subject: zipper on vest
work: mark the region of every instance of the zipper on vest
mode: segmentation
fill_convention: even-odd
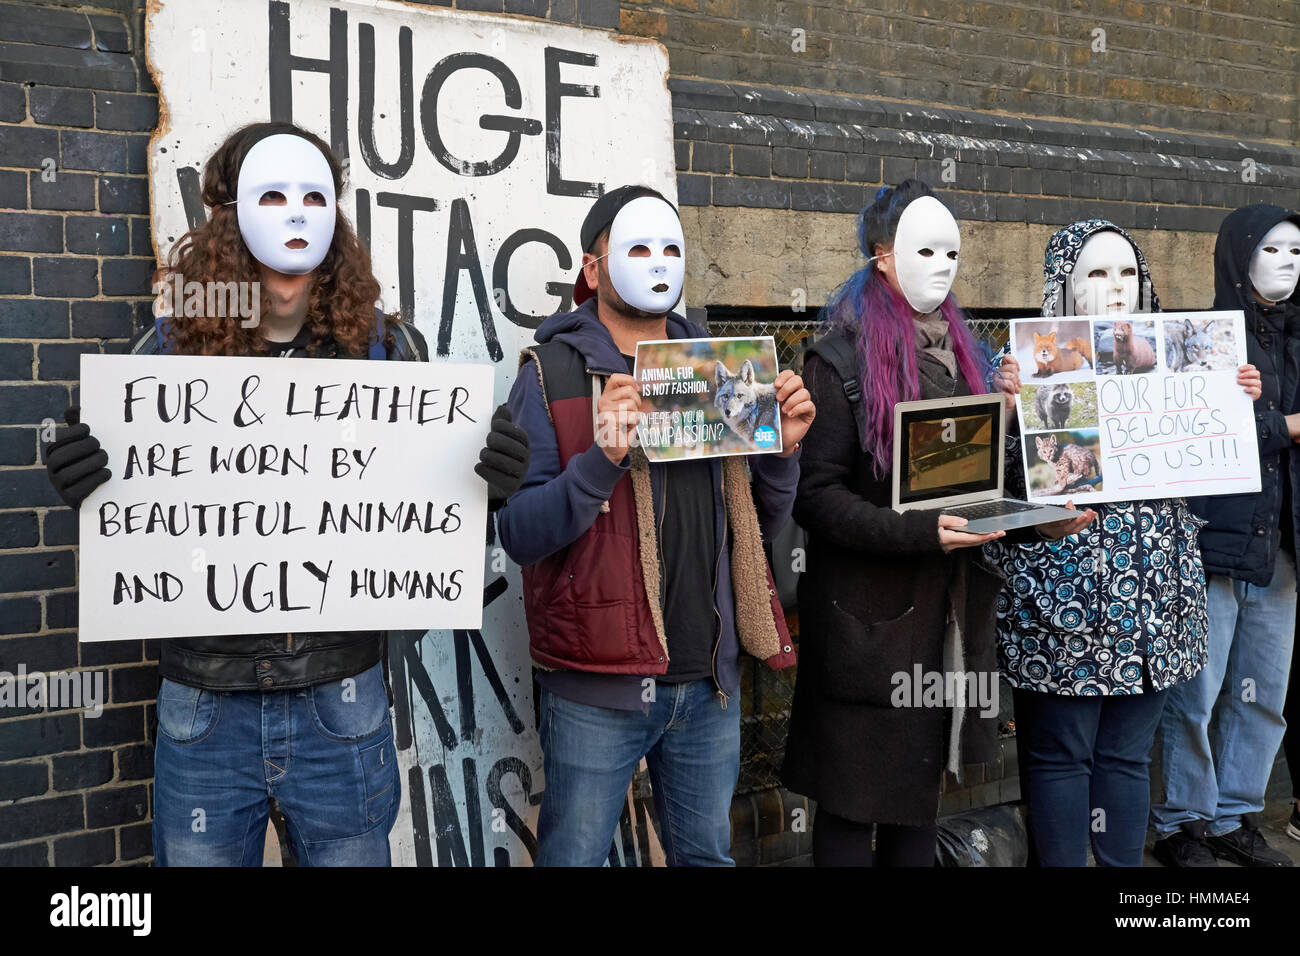
[[[662,545],[662,530],[666,514],[668,495],[668,468],[661,468],[662,480],[661,504],[662,510],[657,519],[656,526],[656,542],[658,565],[659,588],[658,599],[662,620],[666,612],[666,596],[665,592],[664,557]],[[652,507],[653,505],[653,482],[652,484]]]
[[[286,635],[286,650],[292,652],[293,644],[293,637],[291,632]]]

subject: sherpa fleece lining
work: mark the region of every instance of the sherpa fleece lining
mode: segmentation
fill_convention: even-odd
[[[731,567],[737,635],[742,647],[750,654],[763,661],[782,652],[780,639],[773,616],[765,555],[762,548],[762,536],[751,491],[748,469],[740,457],[726,457],[722,462],[725,510],[732,538]],[[631,451],[631,471],[637,519],[642,574],[657,634],[666,657],[668,653],[660,602],[660,580],[657,562],[658,549],[648,460],[639,446]]]
[[[732,537],[731,572],[735,605],[735,622],[740,645],[752,656],[765,660],[782,653],[781,641],[773,615],[762,536],[753,499],[748,468],[738,456],[723,458],[724,507]],[[639,557],[645,588],[658,638],[667,661],[668,651],[660,598],[660,577],[657,562],[658,548],[648,459],[638,445],[630,451],[631,475],[638,529]],[[540,361],[532,349],[523,349],[520,354],[519,368],[532,359],[535,364],[548,417],[553,422]],[[598,430],[596,407],[600,394],[601,376],[594,376],[592,382],[593,438]],[[602,513],[610,510],[606,500],[601,506]]]

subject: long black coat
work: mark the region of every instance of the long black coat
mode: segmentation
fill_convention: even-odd
[[[1205,573],[1226,575],[1259,587],[1267,586],[1272,578],[1284,522],[1279,520],[1285,500],[1283,482],[1291,481],[1291,529],[1300,531],[1300,493],[1300,454],[1290,438],[1285,416],[1300,409],[1300,290],[1276,306],[1266,306],[1254,298],[1248,272],[1251,257],[1267,231],[1286,219],[1300,224],[1300,214],[1269,204],[1256,204],[1236,209],[1222,222],[1215,249],[1215,309],[1245,311],[1247,361],[1261,371],[1262,392],[1254,407],[1261,464],[1261,492],[1187,499],[1192,511],[1209,522],[1199,533]],[[1295,539],[1285,545],[1294,551]]]
[[[890,485],[871,475],[871,458],[861,449],[852,412],[837,372],[817,355],[810,355],[803,374],[819,413],[802,445],[800,485],[793,515],[808,534],[807,565],[799,584],[800,633],[799,664],[782,781],[793,791],[809,796],[830,812],[851,820],[921,826],[935,822],[943,772],[947,760],[950,707],[894,707],[895,673],[941,672],[950,590],[964,644],[964,670],[991,675],[996,687],[994,615],[1002,577],[983,563],[979,548],[944,554],[938,540],[937,511],[893,512]],[[967,708],[962,737],[962,762],[970,763],[991,758],[998,720]],[[957,382],[958,395],[970,391]]]

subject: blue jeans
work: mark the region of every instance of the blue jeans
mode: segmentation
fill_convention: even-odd
[[[271,796],[283,811],[300,866],[387,866],[390,862],[388,835],[396,818],[401,789],[386,693],[380,663],[354,677],[298,690],[211,692],[164,680],[159,694],[153,829],[155,857],[159,866],[261,866]]]
[[[1221,575],[1211,575],[1206,588],[1209,623],[1209,663],[1197,676],[1168,690],[1169,701],[1161,726],[1165,800],[1153,808],[1153,822],[1159,836],[1169,835],[1185,822],[1204,820],[1211,835],[1223,835],[1240,827],[1242,814],[1259,812],[1264,808],[1266,786],[1286,727],[1283,715],[1296,621],[1296,569],[1292,557],[1283,550],[1277,554],[1274,576],[1268,587],[1256,587]]]
[[[1148,686],[1144,693],[1127,695],[1069,696],[1016,689],[1014,693],[1016,730],[1027,766],[1020,767],[1029,811],[1030,834],[1041,866],[1084,866],[1090,838],[1098,866],[1142,866],[1149,802],[1149,755],[1167,692],[1153,692]]]
[[[544,758],[545,786],[538,819],[538,866],[601,866],[608,858],[635,769],[643,755],[647,760],[667,865],[735,865],[730,855],[730,808],[739,769],[740,725],[738,699],[724,709],[710,678],[681,684],[659,683],[648,714],[581,704],[542,690],[540,735]]]

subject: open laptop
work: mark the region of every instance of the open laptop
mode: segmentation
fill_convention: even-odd
[[[1005,497],[1003,492],[1005,407],[1001,393],[899,403],[895,407],[894,429],[893,510],[941,509],[943,513],[967,518],[969,523],[960,530],[980,534],[1030,526],[1078,517],[1078,511]]]

